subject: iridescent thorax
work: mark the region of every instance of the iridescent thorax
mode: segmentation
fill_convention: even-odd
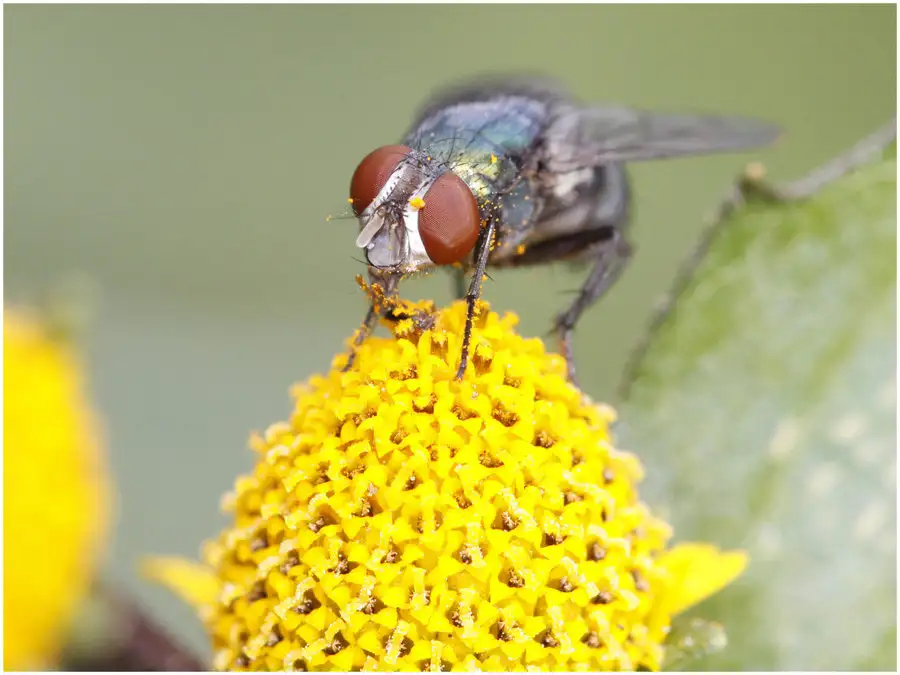
[[[490,101],[464,102],[441,110],[421,120],[403,141],[408,145],[438,159],[441,164],[461,177],[480,201],[490,201],[506,191],[518,180],[533,154],[533,146],[547,120],[547,105],[543,102],[522,97],[505,97]]]

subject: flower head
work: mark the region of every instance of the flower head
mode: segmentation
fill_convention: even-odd
[[[225,503],[235,522],[206,548],[203,567],[162,560],[151,565],[151,573],[183,593],[200,608],[213,642],[216,668],[246,670],[580,670],[658,669],[672,614],[729,582],[744,566],[743,554],[722,554],[710,547],[694,547],[713,583],[679,594],[682,581],[669,572],[665,547],[671,530],[639,501],[636,488],[643,470],[635,456],[614,448],[609,426],[616,416],[609,407],[593,404],[567,381],[563,358],[546,352],[541,341],[518,336],[513,314],[501,318],[482,304],[476,319],[469,370],[461,382],[454,381],[465,314],[464,302],[439,312],[424,304],[406,306],[408,318],[393,324],[391,338],[370,338],[360,346],[351,370],[343,371],[347,356],[337,356],[329,373],[296,388],[294,414],[250,442],[259,457],[253,474],[239,479]],[[684,555],[676,555],[674,569],[683,569]]]
[[[99,559],[106,528],[107,503],[109,494],[98,429],[84,392],[81,364],[68,346],[50,338],[41,323],[22,311],[4,311],[4,667],[16,670],[48,664],[59,650],[77,606],[89,589]]]

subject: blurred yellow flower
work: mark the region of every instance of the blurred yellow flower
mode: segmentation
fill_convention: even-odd
[[[68,346],[49,337],[41,324],[24,311],[4,310],[4,668],[14,670],[53,665],[79,603],[90,589],[106,533],[109,490],[98,429],[84,391],[81,362]]]
[[[215,648],[214,668],[221,670],[608,670],[659,669],[672,615],[724,586],[744,570],[746,556],[699,544],[665,550],[671,530],[639,501],[636,490],[643,468],[633,455],[614,449],[609,427],[615,415],[609,407],[593,404],[566,380],[562,357],[546,353],[541,340],[523,338],[515,332],[516,316],[499,317],[482,304],[473,335],[474,350],[465,380],[454,382],[466,305],[458,303],[438,313],[429,305],[408,306],[414,317],[394,324],[392,338],[370,338],[361,345],[351,370],[343,372],[346,356],[337,356],[329,373],[295,389],[296,405],[288,422],[275,425],[250,443],[260,458],[252,475],[240,478],[225,502],[235,522],[206,548],[204,565],[166,558],[148,562],[148,574],[173,588],[199,609]]]

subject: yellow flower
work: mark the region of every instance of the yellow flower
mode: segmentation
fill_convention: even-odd
[[[75,610],[88,591],[98,563],[105,533],[109,493],[98,429],[84,392],[81,363],[67,346],[50,338],[39,323],[24,312],[5,310],[4,321],[4,668],[15,670],[51,664],[65,638]]]
[[[541,340],[523,338],[515,332],[516,316],[501,317],[481,305],[473,336],[474,350],[465,380],[454,382],[465,314],[463,302],[436,313],[430,305],[407,305],[414,316],[393,326],[393,338],[370,338],[360,347],[351,370],[343,372],[346,356],[337,356],[329,373],[297,388],[293,415],[250,443],[259,456],[254,474],[238,479],[225,507],[234,513],[234,524],[206,548],[203,566],[165,558],[148,564],[148,573],[176,590],[198,608],[212,638],[217,670],[523,670],[605,670],[658,669],[672,615],[724,586],[742,571],[747,558],[701,545],[664,549],[671,530],[639,501],[636,489],[643,468],[633,455],[614,449],[609,427],[615,416],[610,407],[594,405],[566,381],[562,357],[546,353]]]

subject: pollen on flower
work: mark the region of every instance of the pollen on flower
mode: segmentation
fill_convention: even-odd
[[[203,607],[219,670],[623,670],[658,669],[675,600],[665,600],[676,584],[660,559],[671,530],[639,501],[636,488],[643,471],[636,457],[614,449],[609,427],[616,415],[609,407],[593,404],[567,381],[564,359],[546,352],[542,341],[517,335],[515,315],[499,316],[482,303],[474,321],[472,362],[462,382],[454,380],[465,318],[465,302],[437,312],[432,303],[403,303],[406,319],[394,323],[391,338],[369,338],[358,349],[352,367],[345,372],[346,354],[335,358],[330,372],[294,389],[296,404],[287,423],[274,425],[250,443],[260,458],[253,475],[239,479],[227,502],[235,521],[207,550],[205,562],[221,588]],[[739,572],[737,561],[716,579],[724,585]],[[712,567],[716,555],[705,549]]]

